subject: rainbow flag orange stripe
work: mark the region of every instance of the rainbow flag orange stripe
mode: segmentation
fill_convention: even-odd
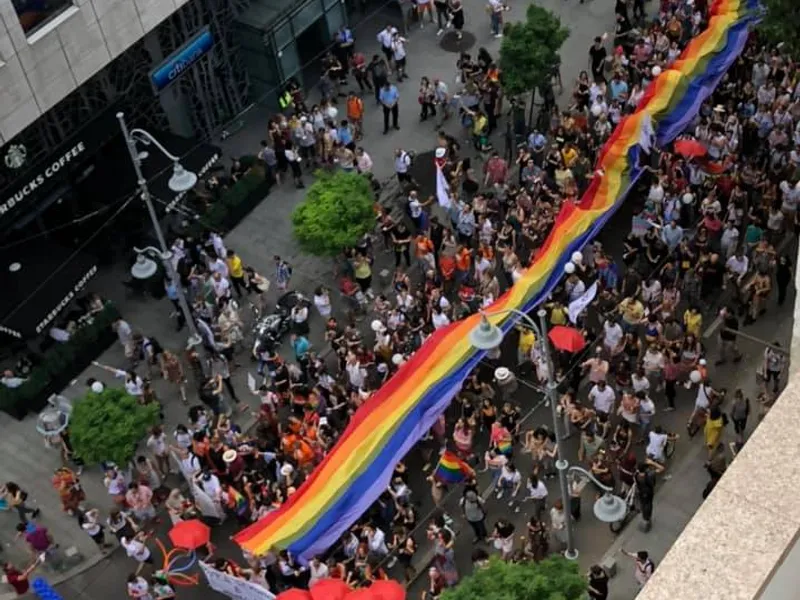
[[[469,345],[468,334],[481,318],[475,315],[436,331],[405,365],[356,413],[338,442],[305,482],[282,507],[234,536],[242,548],[258,556],[272,549],[287,549],[304,562],[330,548],[384,490],[390,481],[394,466],[442,414],[468,374],[484,355]],[[757,0],[715,0],[708,28],[688,45],[678,60],[651,84],[636,111],[621,122],[603,148],[598,159],[597,172],[580,203],[565,206],[557,218],[553,230],[525,275],[489,308],[489,312],[513,308],[528,312],[543,301],[560,279],[565,263],[598,233],[642,173],[638,159],[652,132],[658,144],[668,143],[684,129],[744,47],[751,27],[757,20],[761,10]],[[517,319],[510,314],[491,317],[492,322],[507,331]]]

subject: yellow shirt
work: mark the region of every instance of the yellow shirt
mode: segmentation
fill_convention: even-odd
[[[562,151],[562,157],[567,167],[571,167],[578,158],[578,153],[575,149],[570,147]]]
[[[625,299],[620,303],[619,308],[623,318],[628,324],[636,324],[644,317],[644,308],[641,302],[635,299]]]
[[[354,270],[355,277],[358,279],[365,279],[371,275],[371,268],[367,260],[356,263]]]
[[[519,350],[524,354],[528,354],[531,350],[535,342],[535,334],[529,329],[523,329],[520,333],[518,345]]]
[[[477,116],[474,121],[473,126],[473,135],[479,135],[482,133],[488,122],[487,118],[483,116]]]
[[[700,337],[702,326],[702,316],[699,312],[693,313],[686,311],[684,314],[684,323],[687,333],[693,334],[696,338]]]
[[[237,254],[232,257],[227,259],[227,263],[231,277],[236,278],[241,278],[244,276],[242,260]]]
[[[566,310],[562,307],[554,307],[551,309],[550,318],[552,325],[565,325],[567,321],[567,317]]]

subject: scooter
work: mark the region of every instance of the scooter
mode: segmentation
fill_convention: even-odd
[[[267,348],[271,349],[279,345],[283,337],[291,329],[291,311],[294,306],[301,304],[310,305],[309,301],[298,291],[290,291],[279,298],[274,312],[257,319],[253,327],[254,342],[252,352],[253,356],[257,356],[260,352]]]

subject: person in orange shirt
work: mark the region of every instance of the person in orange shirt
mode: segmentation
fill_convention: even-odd
[[[415,240],[415,258],[416,256],[420,268],[423,273],[435,267],[434,245],[430,238],[426,235],[424,231],[420,231]]]
[[[347,100],[347,116],[349,121],[353,124],[354,130],[354,140],[361,140],[363,136],[362,129],[364,108],[362,99],[353,92],[351,90]]]
[[[455,277],[457,282],[462,283],[468,279],[470,274],[472,263],[472,251],[464,246],[463,244],[459,244],[456,253],[456,270]]]
[[[313,466],[315,454],[310,445],[302,439],[298,439],[294,441],[292,456],[297,462],[298,466],[302,469],[305,468],[310,470]]]

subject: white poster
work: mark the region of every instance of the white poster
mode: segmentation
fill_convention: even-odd
[[[275,600],[276,596],[264,588],[254,583],[240,579],[219,571],[201,561],[198,563],[206,578],[208,585],[214,590],[235,600]]]
[[[576,324],[581,313],[589,306],[596,296],[598,287],[597,280],[593,284],[584,294],[577,298],[568,305],[568,314],[570,322]]]

